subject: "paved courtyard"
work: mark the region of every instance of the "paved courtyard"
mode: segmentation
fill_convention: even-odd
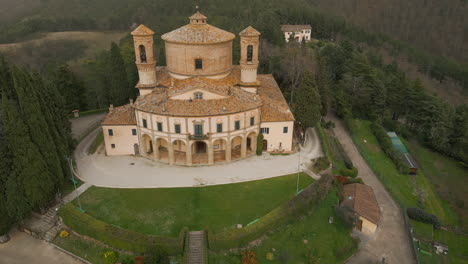
[[[25,264],[29,263],[33,264],[83,264],[83,262],[78,260],[63,252],[57,249],[48,243],[42,240],[36,239],[26,233],[20,232],[16,229],[13,229],[10,233],[11,239],[8,243],[0,244],[0,264]]]
[[[322,155],[318,138],[315,131],[311,129],[306,132],[306,142],[300,153],[283,156],[274,156],[267,154],[260,156],[253,156],[242,160],[216,165],[195,167],[173,166],[149,160],[143,157],[123,156],[106,156],[102,154],[96,154],[88,155],[87,151],[92,143],[99,130],[94,131],[81,142],[74,153],[78,168],[78,173],[83,181],[96,186],[104,187],[127,188],[186,187],[234,183],[275,177],[293,173],[304,169],[309,163],[311,159],[316,158]]]

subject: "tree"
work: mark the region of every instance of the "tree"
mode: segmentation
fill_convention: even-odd
[[[310,72],[306,72],[297,92],[297,95],[292,106],[295,116],[300,125],[300,127],[304,130],[309,127],[314,127],[319,121],[321,116],[320,112],[321,106],[321,101],[317,86],[316,87],[314,75]]]
[[[317,56],[317,65],[316,82],[319,90],[321,101],[321,115],[324,116],[326,115],[330,106],[330,89],[331,81],[328,62],[326,57],[322,56]]]
[[[108,62],[109,72],[109,101],[116,105],[122,105],[128,102],[128,99],[131,98],[133,90],[130,87],[128,83],[127,75],[124,61],[121,55],[120,50],[117,44],[113,43],[111,45],[110,57]]]
[[[65,100],[65,107],[69,114],[74,109],[80,110],[85,108],[85,101],[84,99],[85,89],[84,85],[75,75],[68,67],[66,64],[58,67],[54,74],[53,78],[53,82],[57,90]]]

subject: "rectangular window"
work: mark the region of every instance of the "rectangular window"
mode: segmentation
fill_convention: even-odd
[[[196,124],[194,125],[195,135],[200,136],[204,135],[203,134],[203,125],[201,124]]]
[[[115,148],[115,144],[111,144],[111,148],[114,149]]]
[[[132,129],[132,135],[137,135],[137,130],[136,129]]]
[[[143,127],[146,128],[147,128],[147,120],[145,119],[141,120],[143,121]]]
[[[264,134],[269,134],[269,128],[267,127],[263,127],[265,128],[261,128],[261,133]]]
[[[108,132],[109,136],[113,136],[113,129],[108,129]]]
[[[202,59],[195,59],[195,69],[201,69],[203,68]]]
[[[239,130],[240,128],[240,121],[238,120],[236,121],[235,122],[235,130]]]
[[[223,124],[222,123],[218,123],[217,126],[217,132],[219,133],[223,132]]]
[[[255,122],[255,117],[250,117],[250,126],[254,126]]]
[[[160,132],[164,131],[163,130],[163,126],[161,122],[157,122],[157,130]]]
[[[181,132],[181,128],[180,124],[175,124],[175,133],[176,133],[180,134]]]
[[[288,133],[288,127],[283,127],[283,133]]]

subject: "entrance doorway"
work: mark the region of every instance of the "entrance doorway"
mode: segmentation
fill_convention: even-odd
[[[197,141],[196,143],[195,141],[195,153],[199,154],[202,153],[206,153],[207,151],[207,147],[206,143],[201,141]]]
[[[268,147],[268,141],[267,140],[263,140],[263,151],[267,151]]]
[[[139,145],[138,144],[134,144],[134,151],[135,155],[139,155]]]

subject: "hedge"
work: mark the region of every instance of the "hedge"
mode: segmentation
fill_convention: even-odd
[[[402,161],[403,159],[399,153],[399,152],[394,149],[390,138],[387,134],[383,126],[376,122],[373,122],[370,127],[372,132],[376,138],[380,146],[384,153],[386,153],[388,157],[389,157],[400,172],[401,173],[408,173],[409,169],[407,165]]]
[[[79,113],[79,117],[82,117],[90,115],[98,114],[108,112],[109,109],[108,108],[104,108],[102,109],[96,109],[80,112]],[[74,117],[74,115],[73,114],[69,114],[69,117]]]
[[[257,142],[256,155],[262,155],[264,145],[263,147],[263,141],[264,137],[262,133],[261,133],[259,134],[258,134],[257,138]]]
[[[329,175],[324,175],[317,181],[308,186],[304,190],[289,201],[284,203],[278,207],[271,211],[256,222],[239,229],[234,229],[215,234],[208,229],[208,247],[213,250],[222,250],[240,247],[256,239],[266,233],[274,230],[290,221],[295,219],[309,209],[313,205],[317,203],[323,199],[329,191],[332,186],[333,178]]]
[[[434,215],[426,212],[419,208],[413,207],[411,208],[407,208],[406,210],[408,217],[414,220],[426,223],[433,224],[434,228],[439,229],[441,225],[440,221],[437,216]]]
[[[164,249],[171,255],[183,254],[185,235],[187,231],[187,228],[182,229],[178,237],[167,237],[148,235],[125,229],[106,223],[78,210],[72,203],[68,203],[61,208],[58,213],[63,220],[65,224],[77,233],[91,237],[117,249],[133,252],[139,254],[147,252],[149,246],[158,246]]]

